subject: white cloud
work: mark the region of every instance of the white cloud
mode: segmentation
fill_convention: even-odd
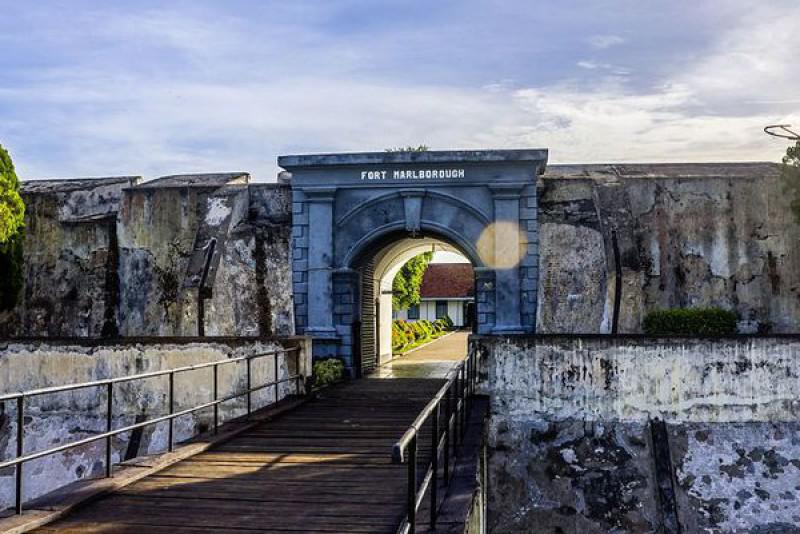
[[[592,35],[587,40],[592,47],[599,49],[607,49],[624,43],[625,39],[620,36],[616,35]]]
[[[587,58],[576,63],[579,79],[526,88],[514,80],[500,79],[472,87],[447,86],[398,77],[370,76],[359,70],[359,52],[345,43],[321,55],[313,53],[320,44],[314,31],[302,33],[296,28],[268,28],[270,49],[254,51],[238,20],[224,19],[216,27],[200,15],[160,18],[147,14],[140,20],[142,35],[181,52],[181,59],[190,58],[192,76],[131,68],[137,57],[119,63],[111,52],[97,54],[69,67],[37,71],[33,81],[18,86],[0,85],[0,104],[4,109],[28,110],[29,115],[3,117],[0,133],[12,131],[20,173],[24,178],[75,175],[142,174],[152,176],[182,172],[249,171],[262,180],[274,180],[278,153],[325,151],[379,150],[391,146],[426,144],[433,148],[550,147],[552,162],[777,160],[784,147],[760,132],[765,123],[800,123],[800,74],[792,51],[800,48],[800,36],[789,19],[766,9],[720,33],[712,47],[677,66],[658,83],[647,83],[628,68]],[[130,20],[111,22],[100,31],[105,38],[121,35],[137,37]],[[43,160],[27,143],[41,139],[59,148],[58,156]],[[609,47],[622,42],[616,35],[593,36],[593,46]],[[290,69],[292,62],[307,68]],[[303,70],[308,76],[292,75]]]

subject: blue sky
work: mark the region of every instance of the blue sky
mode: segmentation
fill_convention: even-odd
[[[150,177],[183,172],[250,171],[257,180],[274,181],[278,154],[369,150],[423,143],[435,149],[545,147],[554,163],[590,162],[778,160],[786,145],[761,133],[763,125],[782,121],[800,125],[800,69],[795,55],[800,46],[795,0],[611,1],[365,1],[353,0],[109,2],[99,1],[0,0],[0,142],[10,150],[22,179],[136,174]]]

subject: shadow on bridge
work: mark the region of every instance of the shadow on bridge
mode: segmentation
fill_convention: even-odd
[[[395,362],[375,375],[391,378],[384,380],[367,379],[348,382],[321,391],[311,401],[272,420],[261,423],[216,446],[139,480],[101,499],[86,504],[63,519],[39,529],[35,532],[122,532],[185,533],[208,532],[329,532],[395,532],[406,514],[407,466],[392,463],[391,448],[444,383],[443,377],[465,354],[467,333],[455,333]],[[420,437],[419,462],[424,465],[430,462],[430,428],[423,427]]]
[[[314,532],[394,532],[405,513],[406,467],[391,463],[391,447],[444,382],[437,379],[395,379],[391,380],[363,380],[346,383],[324,391],[314,400],[271,421],[260,424],[226,442],[138,481],[104,498],[84,506],[66,518],[42,528],[36,532]],[[421,459],[429,455],[430,450],[421,450]]]

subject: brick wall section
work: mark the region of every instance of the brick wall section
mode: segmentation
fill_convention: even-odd
[[[520,305],[522,326],[531,331],[535,331],[536,325],[537,293],[538,285],[538,266],[539,258],[538,247],[539,243],[538,232],[538,206],[537,189],[535,185],[531,185],[524,188],[520,200],[521,247],[523,248],[523,254],[520,266]]]
[[[297,334],[304,332],[308,322],[307,298],[308,294],[307,268],[308,264],[309,226],[308,206],[305,202],[305,195],[299,191],[293,191],[292,196],[292,265],[295,323]]]
[[[493,270],[484,268],[475,268],[476,288],[476,305],[478,333],[490,333],[495,324],[495,293],[494,288],[495,278],[495,274]]]

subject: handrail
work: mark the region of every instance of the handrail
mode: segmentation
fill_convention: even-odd
[[[116,378],[29,390],[0,396],[0,402],[17,401],[17,450],[15,459],[0,462],[0,469],[16,465],[15,504],[15,512],[21,515],[23,506],[22,484],[23,474],[23,465],[27,462],[101,440],[106,440],[105,477],[111,477],[113,473],[111,440],[114,436],[147,426],[165,421],[169,421],[168,444],[168,451],[174,450],[174,419],[210,407],[214,407],[214,421],[213,432],[217,433],[219,425],[219,404],[247,395],[246,412],[249,417],[252,410],[251,401],[251,393],[275,385],[275,397],[274,402],[278,402],[278,385],[294,381],[296,394],[300,392],[300,380],[304,377],[299,371],[299,347],[292,347],[234,358]],[[29,397],[102,386],[107,387],[106,431],[102,433],[40,451],[24,454],[24,401]],[[168,414],[116,429],[112,429],[114,384],[169,375]],[[206,368],[213,368],[213,400],[178,411],[174,411],[174,378],[176,374]],[[247,387],[243,390],[221,398],[218,394],[218,370],[220,366],[247,361],[246,372]],[[274,380],[252,387],[251,380],[252,370],[251,361],[272,355],[274,359]],[[279,380],[278,358],[280,354],[295,353],[295,374]]]
[[[87,382],[42,388],[11,393],[0,395],[0,402],[4,402],[10,400],[14,400],[22,396],[28,397],[62,392],[91,387],[96,387],[104,385],[120,383],[177,373],[195,370],[221,365],[235,363],[246,360],[258,358],[276,353],[292,352],[298,350],[297,346],[287,349],[282,349],[246,356],[180,367],[172,369],[157,371]]]
[[[397,530],[398,534],[415,534],[417,513],[424,500],[425,494],[430,487],[430,528],[435,530],[438,513],[438,482],[440,458],[443,454],[443,481],[448,484],[451,476],[451,459],[457,456],[459,443],[463,443],[471,397],[475,393],[478,379],[478,361],[481,354],[471,352],[446,375],[445,383],[423,409],[403,435],[392,447],[392,461],[397,464],[408,463],[407,496],[407,514],[401,522]],[[422,428],[430,419],[432,427],[431,438],[431,462],[420,484],[417,484],[417,444]],[[442,404],[445,408],[445,416],[444,425],[440,425],[440,419]]]
[[[423,409],[414,421],[399,440],[393,445],[392,456],[393,463],[404,463],[406,450],[411,439],[419,433],[423,425],[437,407],[448,390],[449,390],[464,364],[465,359],[460,362],[445,377],[446,383],[442,387]]]

